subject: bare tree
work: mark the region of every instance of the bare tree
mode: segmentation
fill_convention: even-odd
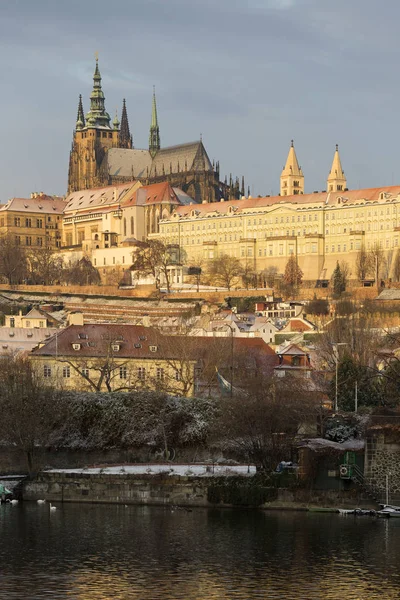
[[[30,473],[38,467],[41,452],[51,441],[51,435],[65,418],[66,408],[60,392],[44,385],[39,376],[27,357],[8,355],[2,358],[2,367],[0,371],[0,410],[1,414],[0,427],[1,440],[13,446],[25,454],[28,469]]]
[[[212,279],[216,283],[225,287],[229,290],[242,274],[243,270],[240,260],[227,254],[221,254],[220,256],[216,257],[210,261],[208,269]]]
[[[320,402],[306,388],[302,381],[296,378],[296,384],[292,381],[280,380],[278,386],[276,379],[272,378],[257,378],[251,392],[243,396],[239,396],[222,401],[220,417],[216,424],[216,437],[222,445],[236,451],[241,458],[254,461],[257,465],[268,471],[273,470],[281,460],[291,460],[291,449],[301,427],[305,424],[315,424],[320,407]]]
[[[166,393],[175,394],[182,396],[193,396],[195,392],[195,380],[197,359],[196,356],[196,338],[189,335],[191,329],[187,329],[186,335],[182,335],[182,331],[177,336],[164,336],[159,333],[157,346],[158,350],[158,358],[162,361],[151,381],[147,381],[153,388]]]
[[[203,273],[203,263],[204,261],[200,258],[199,258],[192,261],[188,267],[188,276],[190,280],[194,281],[197,288],[197,292],[199,292],[201,282]]]
[[[155,280],[159,282],[161,277],[164,279],[168,294],[171,288],[170,271],[171,266],[180,264],[180,249],[174,246],[169,245],[164,240],[150,240],[145,244],[137,248],[133,254],[133,261],[132,270],[136,271],[140,275],[152,275]]]
[[[83,380],[80,386],[84,389],[99,392],[105,389],[107,392],[124,391],[135,389],[138,384],[138,379],[136,371],[130,361],[118,359],[114,348],[118,341],[110,339],[106,344],[104,356],[98,357],[76,357],[73,358],[61,357],[57,359],[60,364],[66,364]]]
[[[47,247],[41,247],[34,250],[30,249],[27,253],[29,272],[28,276],[31,283],[36,284],[51,285],[62,279],[62,273],[65,266],[63,258],[54,249]]]
[[[343,260],[341,261],[340,262],[340,267],[344,283],[345,283],[345,287],[347,288],[350,278],[352,274],[351,270],[350,265],[347,261]]]
[[[337,312],[336,316],[333,320],[326,324],[324,331],[319,335],[316,342],[318,359],[321,363],[320,368],[335,371],[336,360],[348,354],[359,364],[372,366],[380,341],[380,336],[373,324],[371,317],[367,313],[359,312],[357,308],[353,305],[352,311],[350,301],[341,301],[337,307]],[[341,304],[345,310],[342,311]]]
[[[270,288],[274,288],[276,278],[279,272],[278,267],[272,265],[268,267],[262,272],[262,275],[265,281]]]
[[[380,246],[378,242],[376,242],[369,252],[370,260],[371,267],[370,268],[374,276],[377,286],[380,282],[380,278],[382,277],[383,273],[382,273],[384,265],[385,257],[383,249]]]
[[[397,250],[393,263],[393,277],[396,282],[400,281],[400,250]]]
[[[254,265],[250,262],[246,261],[245,265],[242,268],[241,278],[245,289],[249,289],[251,287],[257,287],[257,273],[254,269]]]
[[[392,265],[394,261],[394,253],[393,249],[390,249],[385,252],[384,258],[382,262],[382,269],[381,273],[384,280],[388,280],[392,269]]]
[[[0,237],[0,275],[6,278],[6,279],[9,284],[16,284],[21,282],[25,279],[27,272],[27,259],[25,249],[21,247],[16,237],[9,234],[7,234]]]
[[[62,276],[66,283],[74,285],[98,285],[100,282],[100,276],[98,271],[91,263],[90,259],[84,256],[83,258],[75,262],[69,267],[64,269]]]
[[[372,266],[370,253],[365,250],[363,245],[356,255],[355,269],[356,267],[356,275],[359,281],[361,282],[365,280],[371,272],[371,266]]]

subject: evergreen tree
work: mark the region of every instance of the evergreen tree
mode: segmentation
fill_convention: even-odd
[[[303,275],[302,271],[298,265],[297,260],[294,254],[292,254],[289,259],[286,265],[284,275],[284,280],[285,284],[289,286],[294,288],[300,286],[302,282]]]
[[[339,299],[346,289],[346,279],[344,275],[338,262],[333,272],[332,277],[332,284],[334,298],[335,297]]]

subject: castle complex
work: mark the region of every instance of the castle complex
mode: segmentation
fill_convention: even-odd
[[[380,249],[386,255],[384,279],[392,277],[399,246],[400,226],[400,186],[386,186],[370,189],[348,190],[337,145],[324,191],[305,194],[304,176],[292,140],[280,180],[280,195],[275,197],[245,197],[244,181],[233,180],[223,183],[219,181],[219,164],[211,164],[202,141],[165,148],[161,147],[155,94],[153,91],[152,112],[148,149],[135,149],[129,125],[125,99],[120,122],[116,116],[113,123],[106,111],[99,67],[96,61],[89,111],[85,116],[80,96],[69,166],[67,198],[49,197],[42,193],[32,195],[30,199],[13,199],[0,207],[0,234],[12,235],[18,245],[60,249],[69,260],[87,255],[104,276],[109,272],[128,270],[132,264],[132,252],[147,239],[159,238],[175,249],[179,267],[200,266],[207,271],[207,262],[223,254],[235,257],[251,270],[258,273],[273,265],[282,274],[289,257],[295,255],[305,279],[323,285],[330,279],[337,262],[347,261],[353,280],[357,277],[356,263],[360,250]]]
[[[356,279],[356,259],[360,250],[382,249],[386,255],[386,277],[390,277],[398,250],[400,233],[400,186],[388,186],[370,189],[348,190],[337,146],[327,181],[327,191],[304,195],[304,177],[292,142],[280,182],[281,196],[257,198],[248,197],[237,201],[226,201],[215,204],[205,203],[195,206],[177,206],[169,217],[160,221],[159,236],[169,244],[180,246],[188,263],[206,265],[207,261],[223,254],[237,257],[253,271],[260,272],[270,266],[276,266],[281,274],[290,256],[295,255],[306,280],[317,281],[321,286],[329,280],[338,261],[347,261],[352,278]]]
[[[241,190],[238,178],[220,182],[219,162],[212,164],[201,140],[163,148],[161,144],[155,93],[153,90],[152,110],[148,149],[135,149],[130,131],[125,99],[123,103],[121,122],[116,114],[113,122],[105,109],[105,98],[102,88],[97,58],[93,81],[93,88],[90,97],[90,111],[84,116],[82,97],[79,97],[77,118],[70,155],[68,182],[68,192],[125,183],[138,180],[145,185],[167,181],[173,186],[181,189],[198,202],[205,200],[209,202],[219,201],[222,197],[237,198],[244,194],[244,181],[242,177]]]

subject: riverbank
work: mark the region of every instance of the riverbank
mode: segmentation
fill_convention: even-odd
[[[319,490],[303,486],[295,479],[290,487],[280,487],[280,480],[256,474],[253,466],[243,465],[231,466],[209,465],[161,465],[130,465],[84,469],[49,470],[41,472],[33,479],[26,480],[22,487],[22,499],[28,501],[45,499],[51,502],[107,503],[111,504],[169,506],[210,508],[217,507],[248,507],[275,510],[315,510],[322,509],[336,511],[340,508],[353,508],[376,509],[377,505],[357,489]]]

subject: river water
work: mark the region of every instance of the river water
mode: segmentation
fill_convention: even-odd
[[[29,599],[134,600],[243,600],[263,599],[312,600],[383,600],[400,598],[400,519],[385,520],[368,517],[343,517],[335,514],[194,509],[190,511],[169,508],[102,505],[59,504],[56,511],[49,512],[49,504],[21,503],[16,506],[0,505],[0,599],[15,600]]]

